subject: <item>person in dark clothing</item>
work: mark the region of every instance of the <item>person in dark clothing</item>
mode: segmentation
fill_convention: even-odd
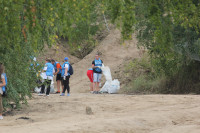
[[[69,72],[70,66],[68,60],[69,60],[68,57],[65,57],[64,59],[65,61],[63,65],[62,66],[62,72],[61,76],[63,77],[63,81],[64,87],[62,94],[59,96],[65,96],[65,92],[67,89],[67,96],[70,96],[70,89],[69,82],[70,76]]]
[[[96,93],[95,94],[99,92],[99,85],[101,81],[102,73],[101,67],[103,66],[103,61],[100,59],[99,54],[96,54],[95,56],[95,60],[92,62],[93,74],[94,72],[93,77],[93,88],[94,92],[92,93]]]
[[[47,86],[46,96],[49,96],[50,90],[51,80],[52,82],[53,78],[54,67],[51,63],[51,60],[50,59],[46,59],[46,62],[45,66],[43,70],[45,74],[45,80],[42,86],[41,91],[39,95],[43,95],[44,94],[45,86]]]

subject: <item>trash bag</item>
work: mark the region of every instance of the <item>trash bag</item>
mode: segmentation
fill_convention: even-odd
[[[100,92],[105,93],[114,94],[112,93],[117,93],[120,88],[120,81],[119,83],[118,79],[114,79],[114,80],[110,82],[111,81],[106,81],[104,85],[100,91]]]
[[[120,81],[119,83],[118,79],[114,79],[111,83],[109,88],[108,89],[108,93],[110,94],[117,93],[120,88]]]
[[[104,85],[100,91],[100,92],[105,93],[110,93],[108,94],[117,93],[120,88],[120,83],[118,79],[116,79],[112,80],[111,71],[110,73],[110,68],[107,66],[101,68],[104,76],[105,76],[106,81]]]
[[[35,87],[34,91],[37,93],[40,93],[41,89],[41,87]]]
[[[108,66],[104,66],[100,69],[102,69],[103,74],[105,77],[106,81],[112,81],[112,76],[111,75],[110,68]]]
[[[54,82],[52,80],[50,87],[50,93],[55,93],[54,86]],[[42,87],[35,87],[34,92],[39,93],[40,93]],[[47,89],[47,86],[45,86],[45,93]],[[41,83],[43,83],[42,81]]]
[[[106,81],[104,85],[101,89],[100,92],[104,93],[108,93],[108,89],[110,88],[111,82],[110,81]]]
[[[54,81],[52,81],[50,87],[50,93],[55,93],[54,86]]]

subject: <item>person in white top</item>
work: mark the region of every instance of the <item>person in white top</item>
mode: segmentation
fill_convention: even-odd
[[[69,64],[68,59],[69,61],[68,57],[65,57],[64,60],[65,61],[63,65],[62,66],[62,74],[61,75],[63,76],[63,80],[64,88],[62,94],[59,96],[64,96],[65,94],[66,89],[67,91],[67,96],[70,96],[70,91],[69,82],[70,76],[69,72],[68,72],[70,68],[69,69]]]
[[[50,91],[50,87],[51,83],[53,80],[54,67],[51,63],[51,60],[50,59],[46,59],[46,63],[42,73],[42,76],[44,80],[41,90],[42,91],[38,94],[40,95],[44,95],[45,86],[47,86],[46,95],[47,96],[49,96]]]
[[[3,74],[4,72],[4,68],[3,64],[0,64],[0,76],[1,74],[0,79],[0,120],[4,119],[3,118],[2,113],[3,113],[3,109],[2,98],[3,92],[2,87],[6,85],[5,78]]]

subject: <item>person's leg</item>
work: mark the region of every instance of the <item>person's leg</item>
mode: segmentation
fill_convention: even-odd
[[[49,95],[50,92],[51,80],[47,80],[47,88],[46,95]]]
[[[0,119],[3,119],[2,115],[3,111],[2,96],[0,93]]]
[[[63,78],[63,80],[64,88],[62,93],[65,94],[65,92],[67,88],[67,79],[64,80]]]
[[[67,76],[66,79],[66,86],[68,95],[69,97],[70,91],[69,82],[70,76]]]
[[[91,86],[90,84],[91,90],[92,91],[94,91],[93,84],[93,78],[94,80],[93,75],[93,71],[91,71],[90,77],[91,81],[90,79],[91,83]]]
[[[95,94],[96,88],[98,86],[96,86],[98,78],[97,76],[99,75],[96,73],[94,73],[93,76],[93,89]]]
[[[99,79],[98,81],[99,75],[100,74],[96,74],[95,85],[95,92],[98,92],[98,88],[99,88],[98,86],[99,82],[98,84]]]
[[[96,87],[96,82],[93,82],[93,90],[94,92],[96,88],[95,85]]]
[[[60,93],[60,87],[61,81],[59,80],[57,80],[57,92]]]
[[[63,92],[64,88],[63,77],[61,77],[61,83],[62,91],[60,92]]]
[[[97,82],[96,87],[97,91],[100,91],[99,86],[99,85],[101,81],[102,74],[98,74],[97,78]]]
[[[97,82],[96,85],[96,91],[98,92],[100,90],[99,87],[99,82]]]
[[[62,78],[61,79],[61,74],[57,74],[56,76],[57,86],[57,93],[60,93],[60,86]]]
[[[46,82],[44,81],[41,87],[41,92],[39,92],[43,94],[45,89],[45,86]]]
[[[92,93],[93,89],[93,82],[91,82],[90,86],[90,90]]]
[[[37,81],[37,86],[39,89],[42,85],[42,83],[40,79]]]

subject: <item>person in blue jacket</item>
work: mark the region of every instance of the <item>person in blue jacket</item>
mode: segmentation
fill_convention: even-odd
[[[100,58],[99,54],[98,53],[95,55],[95,59],[92,63],[93,73],[93,91],[94,89],[93,93],[95,94],[99,93],[99,85],[101,81],[102,73],[101,67],[103,66],[103,62]]]
[[[39,95],[44,95],[45,86],[47,86],[46,95],[47,96],[49,96],[51,83],[53,79],[54,67],[52,64],[50,59],[46,59],[46,63],[44,68],[43,71],[45,75],[44,78],[45,81],[42,86],[41,91]]]
[[[64,96],[65,94],[66,89],[67,91],[67,96],[70,96],[70,88],[69,83],[70,75],[69,71],[70,67],[69,63],[68,59],[69,61],[68,57],[65,57],[64,60],[65,61],[62,66],[62,71],[61,76],[63,77],[63,81],[64,87],[62,94],[59,96]]]

